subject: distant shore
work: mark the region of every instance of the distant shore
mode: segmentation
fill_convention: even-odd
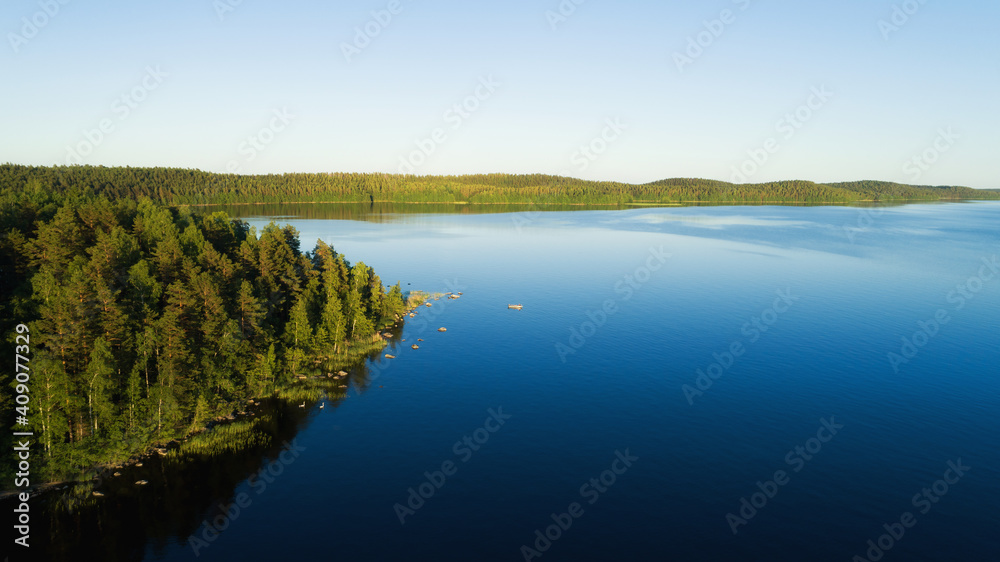
[[[201,207],[242,204],[305,203],[459,205],[530,205],[543,209],[558,205],[572,207],[719,205],[846,205],[862,203],[981,200],[1000,200],[1000,190],[984,190],[952,185],[936,186],[912,185],[872,180],[826,183],[798,180],[740,184],[697,178],[673,178],[642,184],[587,180],[542,174],[475,174],[456,176],[424,176],[377,173],[296,173],[257,175],[221,174],[188,169],[85,166],[32,166],[1,164],[0,169],[0,191],[45,190],[63,193],[94,193],[113,199],[139,199],[145,197],[167,205]]]

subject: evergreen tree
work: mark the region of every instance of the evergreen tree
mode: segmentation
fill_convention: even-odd
[[[33,417],[46,456],[51,458],[63,445],[62,438],[69,430],[69,425],[63,405],[68,401],[69,388],[68,379],[61,362],[45,349],[38,350],[33,360],[32,390],[35,413]]]
[[[300,368],[306,360],[311,346],[312,330],[308,316],[308,309],[310,297],[309,293],[303,293],[296,301],[292,309],[285,333],[285,346],[288,351],[288,363],[292,373],[298,374]]]
[[[114,372],[114,363],[109,344],[103,337],[99,337],[95,342],[86,371],[86,377],[88,382],[87,393],[88,410],[93,433],[97,435],[101,428],[107,433],[114,414],[112,393],[115,385],[112,376]]]

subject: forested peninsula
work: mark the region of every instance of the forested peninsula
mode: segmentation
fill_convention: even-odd
[[[862,181],[824,184],[807,181],[787,181],[753,184],[738,184],[702,179],[668,179],[640,185],[614,182],[600,182],[537,174],[526,175],[492,174],[453,176],[423,176],[368,173],[303,173],[272,175],[243,175],[210,173],[190,169],[75,166],[42,167],[7,164],[0,166],[0,188],[56,191],[83,190],[115,199],[145,197],[169,205],[303,202],[332,202],[457,203],[480,204],[514,203],[539,205],[556,204],[620,205],[714,203],[850,203],[862,201],[875,201],[1000,199],[1000,191],[954,186],[919,186],[877,181]]]
[[[15,352],[28,358],[0,372],[0,410],[5,428],[33,433],[30,484],[75,477],[107,463],[120,463],[157,444],[187,435],[217,417],[230,417],[254,397],[302,398],[293,392],[304,385],[327,384],[326,372],[349,367],[386,344],[378,331],[399,321],[409,306],[398,282],[389,288],[364,262],[353,263],[320,240],[311,252],[302,252],[295,228],[271,224],[259,232],[221,212],[195,213],[190,207],[170,208],[151,198],[72,184],[78,176],[69,175],[59,189],[6,179],[0,194],[0,324],[9,356]],[[15,372],[28,373],[28,404],[15,403]],[[12,462],[0,463],[5,488],[15,481]],[[11,431],[5,431],[0,445],[11,452]],[[15,417],[24,415],[31,423],[22,426]],[[316,397],[328,387],[312,386]]]

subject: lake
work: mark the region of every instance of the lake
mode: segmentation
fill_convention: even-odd
[[[381,358],[351,372],[346,398],[298,405],[267,404],[274,440],[249,454],[178,466],[143,466],[149,487],[119,486],[53,526],[61,554],[70,559],[82,547],[105,550],[103,560],[688,560],[988,560],[1000,553],[1000,422],[1000,203],[951,203],[877,207],[690,207],[540,212],[484,208],[462,213],[317,205],[227,208],[260,229],[273,219],[297,228],[306,251],[321,237],[350,260],[372,266],[386,284],[463,296],[432,301],[404,325]]]

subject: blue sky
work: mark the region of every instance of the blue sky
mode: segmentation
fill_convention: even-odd
[[[995,33],[1000,4],[969,0],[794,2],[790,0],[717,0],[696,3],[589,0],[480,2],[389,0],[347,2],[235,0],[181,0],[170,2],[106,2],[74,0],[8,0],[0,10],[3,130],[0,160],[18,163],[165,166],[248,173],[359,171],[455,174],[488,172],[545,173],[641,183],[669,177],[699,177],[732,181],[877,179],[913,183],[1000,187],[994,164],[1000,138],[1000,34]]]

